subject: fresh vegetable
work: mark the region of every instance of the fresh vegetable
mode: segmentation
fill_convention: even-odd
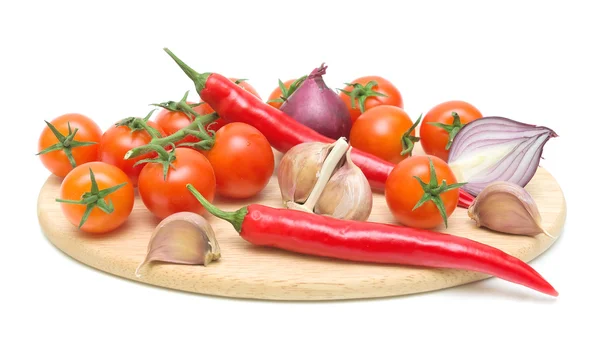
[[[296,79],[291,79],[284,82],[283,83],[280,79],[278,88],[274,89],[269,96],[267,103],[274,107],[279,109],[284,102],[293,94],[306,78],[306,75]]]
[[[532,268],[521,260],[493,247],[465,238],[432,231],[379,223],[342,220],[323,215],[317,215],[296,210],[275,208],[254,204],[243,207],[234,212],[226,212],[219,209],[206,200],[192,185],[187,185],[188,189],[203,206],[213,215],[231,223],[234,228],[243,239],[257,246],[267,246],[304,254],[354,261],[387,264],[394,264],[461,269],[485,273],[522,285],[552,296],[557,296],[558,292]]]
[[[314,130],[324,136],[334,139],[342,137],[348,138],[351,126],[351,122],[348,110],[338,95],[325,84],[323,76],[326,72],[327,67],[323,64],[321,67],[314,69],[302,83],[299,87],[280,107],[281,111],[285,113],[300,123]]]
[[[206,103],[195,104],[187,101],[188,92],[186,92],[183,98],[178,102],[171,101],[154,105],[161,108],[156,117],[156,124],[164,131],[165,135],[173,135],[178,131],[191,125],[195,118],[199,115],[208,115],[214,112]],[[201,138],[191,135],[186,135],[180,140],[174,142],[177,147],[182,144],[199,142]],[[207,123],[204,129],[216,131],[225,124],[220,118]]]
[[[207,73],[199,74],[174,55],[170,50],[164,49],[194,83],[196,90],[202,99],[215,108],[219,115],[229,122],[243,122],[251,125],[259,130],[276,150],[285,153],[292,147],[304,142],[316,142],[333,143],[334,140],[324,136],[296,121],[281,111],[243,92],[232,82],[222,75],[215,73]],[[368,179],[372,188],[380,191],[384,189],[386,180],[395,165],[358,149],[352,149],[352,161],[358,166]],[[472,203],[473,196],[461,190],[460,205],[466,208]]]
[[[464,184],[458,183],[449,166],[442,160],[434,156],[413,156],[397,164],[386,182],[385,196],[388,206],[395,218],[404,225],[419,228],[433,228],[443,223],[447,227],[447,218],[453,213],[457,206],[459,198],[458,188]]]
[[[303,143],[295,146],[285,153],[281,160],[278,170],[278,182],[285,207],[323,215],[327,215],[337,218],[362,221],[367,220],[372,209],[372,195],[368,181],[359,168],[354,165],[350,157],[350,148],[345,139],[341,138],[333,144],[329,144],[317,142]]]
[[[84,115],[76,113],[72,113],[59,116],[49,122],[46,121],[46,126],[42,131],[38,141],[38,154],[43,164],[50,172],[59,177],[63,178],[72,170],[77,166],[89,162],[98,161],[98,145],[102,135],[102,131],[98,125],[90,118]]]
[[[420,140],[415,135],[415,128],[419,124],[420,118],[414,123],[403,109],[398,107],[387,105],[381,105],[372,108],[364,112],[353,124],[350,135],[350,144],[354,147],[385,160],[391,163],[396,164],[412,155],[414,143]]]
[[[99,157],[101,161],[116,166],[125,172],[131,181],[132,185],[137,187],[138,177],[144,165],[140,164],[133,166],[139,161],[143,159],[156,157],[156,153],[152,153],[129,159],[124,159],[125,154],[131,149],[148,144],[152,138],[160,138],[166,134],[155,122],[148,120],[152,112],[147,117],[141,118],[129,117],[118,122],[107,130],[102,136],[99,147]]]
[[[541,225],[541,216],[534,200],[528,192],[522,187],[516,184],[502,181],[492,183],[485,187],[468,210],[468,214],[476,223],[477,227],[485,227],[495,231],[511,234],[520,235],[535,236],[542,233],[554,239]]]
[[[274,172],[275,161],[273,151],[265,136],[255,128],[245,123],[236,122],[227,124],[217,131],[214,137],[214,144],[204,153],[214,170],[216,178],[216,191],[218,195],[238,199],[248,198],[257,194],[265,188]]]
[[[142,267],[154,261],[158,261],[170,263],[193,265],[207,265],[211,262],[220,259],[220,248],[213,229],[206,219],[197,213],[185,212],[180,212],[171,215],[162,220],[156,227],[149,241],[145,259],[140,263],[135,272],[137,278],[141,277],[140,271]]]
[[[425,153],[436,156],[446,161],[448,160],[449,150],[456,135],[464,125],[477,119],[482,118],[481,112],[471,104],[464,101],[449,101],[439,104],[434,107],[424,116],[420,131],[421,144]]]
[[[178,147],[168,152],[154,144],[146,145],[158,152],[159,158],[143,160],[146,164],[139,175],[139,181],[138,188],[140,196],[144,204],[156,217],[163,219],[172,214],[185,211],[201,214],[205,212],[203,208],[186,189],[186,184],[193,184],[210,202],[214,199],[216,188],[216,181],[213,169],[206,157],[199,152],[189,148]]]
[[[95,234],[107,233],[120,227],[128,218],[133,208],[134,200],[134,189],[127,175],[117,167],[103,162],[96,161],[80,165],[75,168],[63,179],[60,189],[60,197],[56,201],[60,203],[63,214],[70,222],[82,231]]]
[[[448,162],[459,182],[467,182],[463,189],[476,196],[489,184],[496,181],[507,181],[525,187],[534,175],[538,167],[545,143],[558,135],[549,128],[527,124],[501,117],[485,117],[471,122],[463,127],[456,136],[450,150]]]
[[[397,87],[385,78],[378,76],[365,76],[356,79],[350,83],[346,83],[346,86],[340,90],[339,96],[344,102],[349,111],[352,123],[354,123],[361,114],[374,107],[382,105],[389,105],[403,108],[404,105],[402,96]]]

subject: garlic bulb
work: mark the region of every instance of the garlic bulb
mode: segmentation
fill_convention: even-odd
[[[496,181],[486,186],[479,194],[468,210],[469,217],[474,220],[478,227],[485,227],[492,230],[506,233],[520,235],[535,236],[541,233],[553,238],[541,225],[541,216],[535,202],[529,193],[522,187],[514,183],[503,181]]]
[[[317,142],[299,144],[291,149],[283,156],[278,169],[278,180],[284,206],[289,209],[301,210],[334,217],[339,219],[358,220],[364,221],[369,217],[372,207],[372,195],[370,186],[367,179],[360,169],[353,163],[350,157],[351,149],[344,138],[340,138],[333,144],[328,144]]]

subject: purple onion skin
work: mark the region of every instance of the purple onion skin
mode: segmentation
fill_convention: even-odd
[[[468,183],[461,188],[476,197],[486,186],[495,181],[508,181],[525,187],[534,176],[538,168],[545,144],[551,139],[558,136],[553,130],[547,127],[528,124],[502,117],[484,117],[473,121],[463,126],[454,139],[450,149],[448,161],[450,165],[461,157],[464,153],[475,152],[485,147],[505,143],[516,140],[518,143],[513,152],[488,169],[487,173],[475,175],[472,179],[461,180]],[[538,146],[534,151],[530,151],[537,141]],[[527,150],[529,158],[524,158]]]
[[[327,137],[336,140],[341,137],[349,138],[350,130],[352,125],[349,110],[336,92],[327,87],[322,76],[325,74],[327,66],[322,65],[311,73],[301,85],[283,104],[279,109],[297,121]]]

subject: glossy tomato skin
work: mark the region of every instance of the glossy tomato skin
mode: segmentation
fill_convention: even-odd
[[[60,188],[60,198],[63,199],[76,201],[80,200],[83,194],[91,191],[90,168],[94,174],[99,190],[101,190],[125,183],[127,184],[104,198],[106,202],[112,202],[114,209],[113,213],[107,214],[96,206],[92,211],[89,217],[81,228],[81,230],[89,233],[98,234],[106,233],[114,230],[120,227],[128,218],[132,211],[134,203],[134,189],[127,175],[121,170],[115,166],[99,161],[79,165],[64,178]],[[76,204],[60,203],[62,211],[67,219],[75,226],[78,227],[86,209],[85,205]]]
[[[382,105],[389,105],[403,108],[404,106],[403,98],[397,87],[388,80],[379,76],[365,76],[356,79],[350,83],[353,84],[358,83],[364,86],[371,81],[376,81],[377,85],[372,88],[373,91],[387,95],[387,97],[379,96],[371,96],[366,99],[365,104],[365,111],[371,108]],[[355,104],[355,108],[352,108],[351,97],[340,91],[340,96],[349,110],[353,124],[361,114],[361,112],[357,102]],[[349,92],[355,89],[351,86],[347,86],[342,89]]]
[[[166,135],[171,135],[183,128],[191,124],[192,120],[185,113],[178,111],[172,111],[162,108],[156,116],[156,123]],[[193,108],[195,112],[201,115],[209,114],[213,112],[209,105],[204,103]],[[183,143],[190,143],[197,142],[200,140],[192,136],[188,136],[174,144],[177,145]],[[211,125],[216,125],[221,119],[219,119],[210,124]],[[209,129],[214,129],[214,126],[213,126]]]
[[[274,171],[274,156],[273,151],[267,139],[262,133],[252,126],[244,123],[234,122],[224,126],[216,133],[214,146],[205,153],[215,172],[218,195],[231,198],[240,199],[252,197],[264,189],[268,183]]]
[[[438,209],[432,201],[428,201],[413,211],[414,207],[425,193],[420,184],[413,176],[419,177],[424,183],[430,183],[429,158],[432,160],[436,173],[438,184],[442,184],[444,179],[450,185],[458,182],[447,163],[438,157],[418,155],[410,157],[396,165],[387,179],[385,187],[385,196],[388,207],[396,219],[403,225],[418,228],[430,229],[443,224],[443,219]],[[458,189],[453,189],[440,194],[447,216],[450,217],[458,205],[459,193]]]
[[[395,106],[385,105],[380,105],[372,108],[364,112],[354,123],[351,129],[350,136],[350,145],[362,151],[372,154],[389,162],[396,164],[409,157],[409,154],[401,155],[403,148],[401,137],[412,127],[413,123],[408,114],[401,108]],[[410,135],[415,136],[414,129]]]
[[[144,130],[137,130],[133,132],[128,126],[119,126],[113,125],[103,134],[99,148],[99,156],[101,161],[116,166],[125,172],[130,179],[133,186],[137,186],[139,174],[144,166],[143,163],[134,167],[135,163],[142,159],[156,157],[156,153],[145,154],[135,158],[129,159],[124,159],[125,154],[133,148],[148,144],[151,140],[151,136]],[[148,125],[158,130],[161,135],[165,137],[165,133],[154,121],[147,121]]]
[[[281,89],[278,87],[273,90],[269,96],[267,101],[278,99],[283,95]],[[268,102],[268,104],[275,108],[279,109],[283,103],[284,102]],[[296,81],[296,79],[291,79],[284,82],[283,83],[288,90],[292,83]]]
[[[173,163],[174,168],[170,168],[166,180],[163,175],[163,165],[156,163],[146,163],[139,176],[138,189],[141,198],[146,207],[158,218],[163,219],[174,213],[185,211],[202,214],[207,211],[185,186],[189,183],[193,185],[208,201],[213,202],[216,189],[216,181],[213,169],[206,157],[199,152],[189,148],[175,148],[175,159]]]
[[[430,125],[429,122],[437,122],[445,124],[452,124],[454,119],[451,112],[455,112],[459,115],[460,121],[463,125],[482,117],[481,113],[478,109],[468,102],[455,100],[444,102],[435,106],[427,112],[422,121],[420,127],[420,142],[426,154],[433,155],[438,157],[445,161],[448,161],[449,151],[445,149],[449,138],[449,133],[444,129]]]
[[[98,124],[88,117],[82,114],[74,113],[69,113],[57,117],[50,122],[60,132],[65,136],[69,133],[68,125],[70,124],[72,130],[78,129],[75,138],[76,141],[85,142],[95,142],[96,144],[72,148],[71,151],[77,166],[86,163],[99,160],[98,152],[99,144],[102,135],[102,131]],[[73,168],[63,150],[58,150],[39,155],[44,166],[55,175],[62,178],[66,176]],[[58,139],[46,124],[40,135],[38,142],[38,152],[58,143]]]

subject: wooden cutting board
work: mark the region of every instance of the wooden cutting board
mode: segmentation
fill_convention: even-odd
[[[60,178],[51,175],[40,191],[38,201],[38,218],[44,233],[52,244],[78,261],[114,275],[162,287],[203,294],[232,297],[277,300],[333,300],[395,296],[429,291],[451,287],[487,278],[487,275],[470,271],[356,263],[296,254],[271,248],[253,246],[238,236],[230,224],[206,213],[207,218],[213,227],[222,252],[221,259],[206,266],[153,263],[141,269],[142,278],[135,277],[135,270],[144,258],[150,236],[158,222],[144,206],[137,196],[133,212],[125,225],[107,235],[93,236],[80,232],[65,219],[57,202],[60,184]],[[513,236],[475,227],[474,222],[468,218],[466,209],[458,208],[449,219],[449,228],[442,227],[437,230],[465,237],[494,246],[527,262],[538,256],[550,247],[555,240],[543,235],[535,237]],[[534,198],[541,214],[544,228],[556,238],[561,234],[566,215],[566,204],[560,186],[547,170],[540,168],[526,188]],[[233,202],[216,199],[214,203],[223,210],[235,210],[252,202],[281,208],[281,202],[277,179],[273,176],[269,184],[260,195],[250,201]],[[374,194],[374,206],[369,221],[394,223],[394,219],[387,207],[383,194]],[[521,286],[507,282],[505,286]],[[277,160],[282,155],[276,152]]]

